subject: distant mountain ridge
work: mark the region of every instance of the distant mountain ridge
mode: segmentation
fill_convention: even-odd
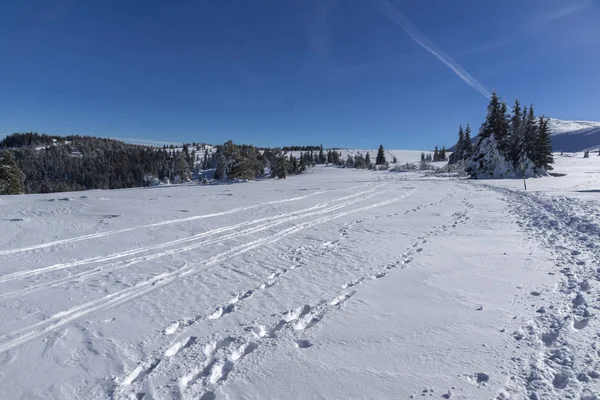
[[[554,151],[576,152],[600,147],[600,122],[584,121],[569,121],[551,118],[549,121],[549,125],[551,132],[551,138]]]
[[[600,122],[586,121],[572,121],[549,118],[549,126],[551,133],[552,146],[554,152],[579,152],[590,149],[596,149],[600,148]],[[456,144],[448,150],[455,151]],[[478,137],[476,136],[471,139],[475,143]]]

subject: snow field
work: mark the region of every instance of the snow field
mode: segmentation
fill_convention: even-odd
[[[0,241],[0,373],[5,398],[171,399],[392,398],[510,399],[527,398],[596,400],[600,382],[600,358],[597,347],[598,272],[600,220],[595,193],[571,190],[593,190],[594,178],[583,171],[591,166],[566,157],[556,165],[573,177],[528,180],[538,193],[521,193],[517,181],[470,182],[426,177],[418,173],[391,173],[318,167],[292,179],[217,186],[180,186],[111,191],[8,197],[0,198],[0,216],[6,227]]]

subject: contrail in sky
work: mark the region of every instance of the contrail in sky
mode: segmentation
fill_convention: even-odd
[[[377,2],[379,9],[384,15],[401,28],[418,44],[437,58],[455,73],[462,80],[474,89],[487,98],[491,97],[490,93],[471,75],[459,64],[430,40],[413,24],[388,0],[379,0]]]

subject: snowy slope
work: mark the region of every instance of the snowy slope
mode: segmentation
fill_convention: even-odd
[[[557,171],[569,174],[565,177],[528,180],[532,192],[522,193],[517,180],[476,182],[431,178],[414,172],[405,174],[319,167],[289,179],[210,186],[189,185],[121,190],[0,197],[0,260],[0,399],[317,399],[328,398],[377,399],[420,397],[460,399],[600,399],[599,320],[593,316],[600,303],[598,267],[600,223],[600,157],[557,157]]]
[[[566,121],[555,119],[550,119],[549,124],[552,136],[551,136],[553,147],[555,151],[563,151],[568,152],[581,151],[587,149],[596,149],[600,148],[600,122],[578,121]]]

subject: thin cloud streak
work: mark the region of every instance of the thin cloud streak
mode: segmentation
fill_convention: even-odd
[[[551,21],[566,17],[570,15],[581,11],[591,6],[594,2],[591,0],[584,1],[572,4],[555,11],[545,17],[546,22]]]
[[[401,28],[418,44],[427,51],[437,58],[457,75],[461,80],[487,98],[491,97],[490,93],[471,75],[459,64],[432,42],[393,5],[387,0],[379,0],[377,2],[379,9],[384,15]]]

